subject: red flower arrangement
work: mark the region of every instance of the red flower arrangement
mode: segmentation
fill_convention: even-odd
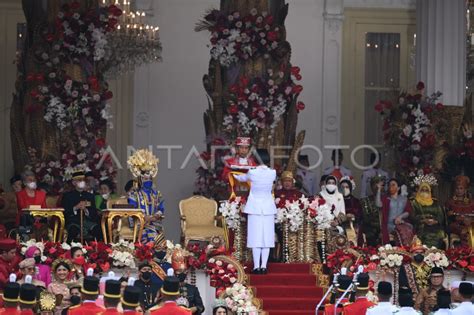
[[[44,247],[43,254],[47,259],[43,263],[47,265],[51,265],[55,260],[59,258],[63,258],[66,252],[62,247],[61,243],[57,242],[46,241],[45,243],[44,241]]]
[[[334,273],[338,273],[342,267],[350,268],[355,266],[356,260],[357,262],[357,258],[353,253],[339,249],[327,256],[326,260],[326,264],[328,268],[332,270]]]
[[[112,258],[109,256],[112,252],[110,245],[106,244],[103,242],[92,241],[94,242],[87,243],[84,247],[87,251],[86,255],[88,263],[85,264],[84,269],[85,271],[89,268],[93,268],[95,273],[107,272],[110,268],[110,264],[112,263]]]
[[[217,288],[216,295],[224,289],[233,285],[237,280],[238,276],[236,267],[229,263],[221,260],[217,260],[211,257],[207,262],[207,273],[210,277],[210,285]]]
[[[467,246],[463,246],[465,247],[453,248],[446,250],[446,255],[448,259],[451,263],[449,264],[448,268],[454,268],[473,273],[474,271],[474,250]]]
[[[243,16],[238,12],[234,12],[228,15],[221,11],[217,10],[211,10],[198,25],[195,30],[199,31],[205,29],[211,32],[210,44],[211,42],[211,56],[223,66],[227,67],[242,60],[247,60],[254,56],[262,56],[269,59],[271,53],[277,48],[282,37],[281,35],[282,29],[276,24],[273,16],[269,15],[265,12],[259,14],[256,9],[252,9],[249,15]]]
[[[154,242],[147,242],[146,244],[139,242],[138,242],[134,244],[135,246],[135,250],[134,254],[135,258],[139,261],[148,261],[152,259],[153,258],[154,248]]]

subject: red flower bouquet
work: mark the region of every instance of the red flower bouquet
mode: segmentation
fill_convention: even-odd
[[[138,261],[148,261],[152,259],[153,258],[154,250],[154,242],[148,242],[144,244],[140,242],[136,242],[138,243],[135,243],[135,253],[134,251],[135,256]]]
[[[232,286],[236,282],[238,277],[237,270],[233,265],[227,262],[221,260],[217,260],[211,257],[207,262],[207,272],[210,277],[210,285],[218,289],[226,288]]]
[[[85,271],[89,268],[93,268],[95,273],[107,272],[110,268],[112,262],[112,258],[109,256],[112,252],[110,245],[106,244],[103,242],[98,242],[94,241],[85,245],[84,247],[87,251],[86,255],[88,262],[87,266],[83,267]]]

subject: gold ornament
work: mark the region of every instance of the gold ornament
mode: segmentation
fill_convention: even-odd
[[[39,302],[41,311],[49,312],[53,312],[55,310],[56,304],[56,299],[55,295],[51,293],[46,291],[41,291],[40,296]]]
[[[148,176],[153,178],[157,175],[158,171],[158,166],[159,160],[150,150],[146,149],[140,149],[130,156],[127,162],[128,167],[134,177],[138,178],[144,176]]]

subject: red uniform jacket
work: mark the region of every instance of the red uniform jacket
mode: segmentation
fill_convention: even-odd
[[[21,260],[20,257],[16,256],[13,260],[9,262],[5,261],[1,256],[0,259],[0,289],[2,292],[5,285],[8,281],[9,279],[9,275],[12,273],[17,273],[18,271],[18,266]]]
[[[21,311],[16,308],[3,308],[1,309],[0,310],[0,315],[20,315],[21,313]]]
[[[334,315],[334,304],[326,304],[325,307],[324,315]],[[346,298],[344,298],[341,302],[339,307],[337,311],[337,314],[343,314],[342,311],[345,304],[349,304],[349,300]]]
[[[177,306],[177,304],[173,302],[165,302],[164,306],[159,307],[151,312],[150,315],[172,315],[170,314],[177,315],[188,315],[192,314],[190,310],[184,308],[179,306]]]
[[[383,244],[387,244],[390,242],[390,238],[388,230],[388,220],[390,208],[390,200],[389,196],[385,196],[387,195],[381,197],[382,205],[382,213],[381,224],[382,240]],[[407,199],[406,206],[405,204],[404,212],[406,212],[411,213],[412,209],[411,205],[410,200]]]
[[[117,315],[124,314],[120,312],[115,308],[109,308],[97,314],[104,315]]]
[[[365,297],[359,297],[355,302],[343,307],[343,314],[346,315],[354,315],[365,314],[368,308],[374,306],[375,304],[371,302]]]
[[[68,312],[69,315],[88,315],[98,313],[105,311],[106,310],[102,307],[98,306],[95,302],[91,302],[87,301],[88,302],[84,302],[79,306],[72,308],[73,309],[70,308]]]
[[[20,216],[22,212],[22,209],[28,208],[31,205],[41,205],[41,208],[47,208],[46,201],[46,194],[44,191],[40,190],[36,190],[35,192],[35,196],[33,197],[29,197],[25,189],[20,190],[22,191],[16,193],[17,203],[18,207],[18,211],[16,220],[16,224],[19,225],[20,221]]]
[[[19,314],[22,315],[34,315],[36,314],[32,311],[34,310],[28,309],[24,309],[26,310],[21,310]]]
[[[253,157],[248,157],[247,160],[247,164],[240,164],[240,159],[237,155],[236,157],[229,158],[224,161],[225,166],[224,167],[222,174],[222,180],[226,181],[227,183],[228,179],[228,175],[232,170],[239,171],[239,169],[234,169],[232,166],[236,167],[241,166],[249,166],[253,167],[258,165]]]

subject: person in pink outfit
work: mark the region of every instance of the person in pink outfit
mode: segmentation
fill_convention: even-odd
[[[42,254],[40,249],[35,246],[31,246],[26,250],[25,254],[25,258],[31,258],[35,259],[35,267],[37,267],[37,273],[35,277],[36,279],[44,282],[46,286],[47,287],[51,282],[51,269],[50,267],[46,265],[41,263],[41,258]]]

